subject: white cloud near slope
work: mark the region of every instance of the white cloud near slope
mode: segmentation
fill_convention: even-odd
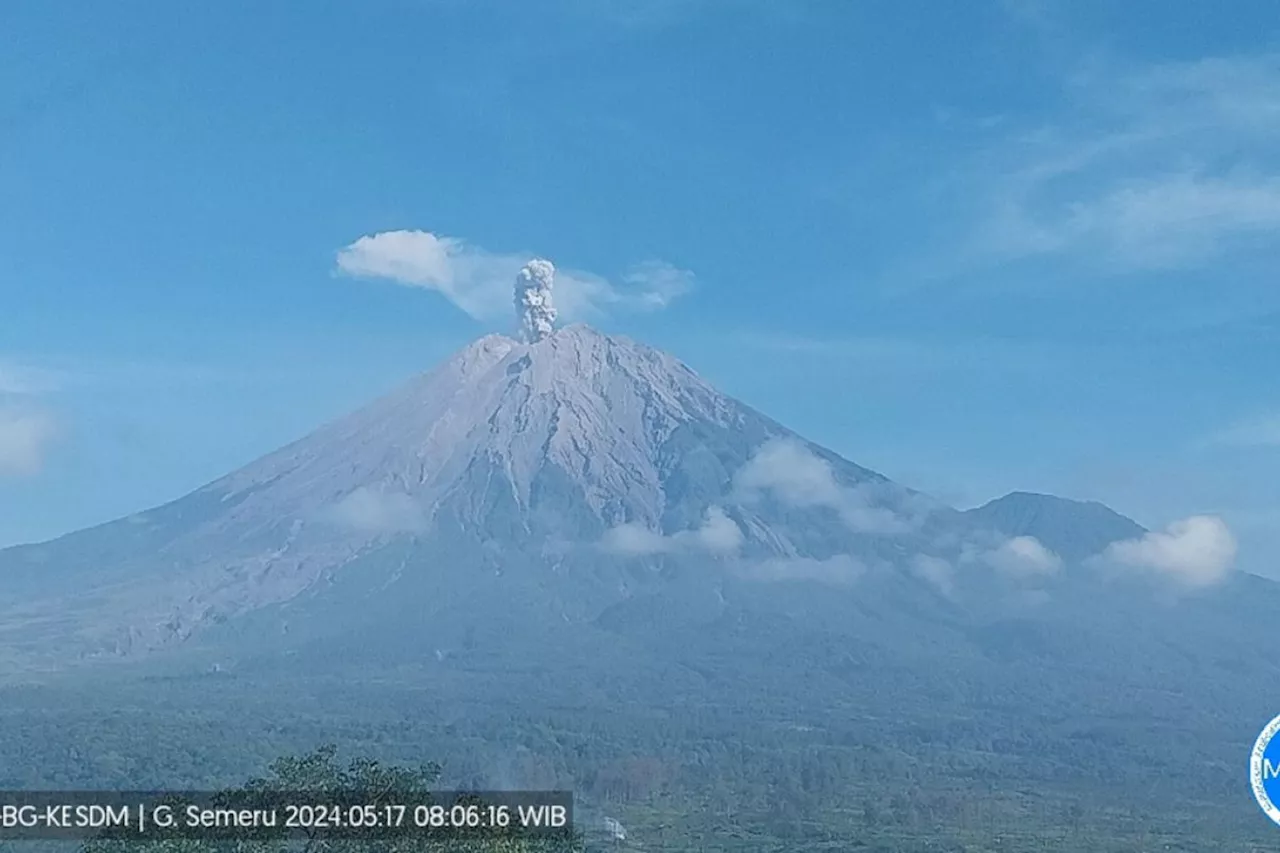
[[[635,523],[629,523],[617,526],[607,532],[601,543],[601,547],[612,553],[628,556],[643,556],[667,553],[698,552],[716,555],[729,555],[738,551],[744,539],[741,529],[719,506],[713,506],[708,509],[700,526],[696,529],[665,535]]]
[[[428,524],[427,514],[408,494],[394,492],[382,492],[366,487],[360,487],[347,495],[329,508],[325,515],[325,520],[342,527],[362,532],[380,534],[409,533],[421,532]]]
[[[857,532],[876,534],[896,534],[909,532],[911,524],[892,510],[876,504],[876,490],[867,486],[844,486],[837,481],[832,466],[800,443],[790,439],[775,439],[764,444],[735,476],[734,485],[737,495],[747,503],[767,493],[785,505],[796,508],[825,508],[835,511],[848,527]]]
[[[1036,538],[1029,536],[1020,536],[1009,539],[997,547],[986,552],[982,557],[983,562],[1000,572],[1013,577],[1029,577],[1050,575],[1055,573],[1062,567],[1062,561],[1054,552],[1047,548]]]
[[[939,557],[923,554],[917,554],[910,561],[907,567],[912,574],[934,586],[940,593],[949,596],[955,592],[955,571],[953,565],[948,561]]]
[[[1212,516],[1193,516],[1172,523],[1162,531],[1152,531],[1139,538],[1111,544],[1102,555],[1102,559],[1114,564],[1151,573],[1195,587],[1211,585],[1223,579],[1234,563],[1238,548],[1235,537],[1222,519]]]

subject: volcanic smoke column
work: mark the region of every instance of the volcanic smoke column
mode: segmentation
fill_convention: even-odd
[[[553,332],[557,314],[552,301],[552,291],[555,269],[551,262],[541,259],[533,259],[519,273],[515,283],[514,302],[520,326],[520,335],[526,342],[535,343],[547,337]]]

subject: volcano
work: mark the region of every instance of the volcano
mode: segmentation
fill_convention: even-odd
[[[1098,557],[1117,541],[1141,541],[1147,530],[1101,505],[1019,493],[963,513],[815,445],[707,383],[677,358],[581,324],[553,329],[546,270],[535,270],[519,299],[540,312],[520,339],[490,334],[378,401],[171,504],[47,543],[0,551],[0,570],[9,593],[0,609],[0,633],[11,669],[52,668],[198,649],[230,661],[293,654],[329,662],[362,655],[407,661],[435,659],[491,635],[491,652],[532,658],[552,634],[579,654],[621,638],[651,649],[683,636],[687,651],[721,639],[732,662],[735,627],[765,619],[788,647],[792,627],[809,637],[845,637],[857,652],[852,659],[917,660],[927,669],[968,656],[1072,656],[1153,619],[1176,620],[1245,586],[1273,590],[1268,581],[1237,575],[1195,595],[1098,565]],[[1101,590],[1113,617],[1098,619]],[[1145,646],[1163,636],[1155,630],[1134,642]]]
[[[185,643],[208,629],[269,608],[284,626],[299,627],[296,612],[339,593],[357,622],[357,599],[379,616],[390,601],[442,616],[463,595],[483,596],[493,614],[468,607],[468,618],[481,621],[531,615],[498,607],[537,590],[544,620],[592,621],[608,608],[698,565],[699,587],[728,581],[852,582],[859,574],[889,569],[902,555],[952,551],[967,527],[961,514],[807,442],[744,404],[721,394],[678,360],[640,344],[576,324],[525,342],[495,334],[482,338],[391,395],[171,504],[45,544],[12,549],[0,556],[11,593],[4,624],[6,642],[48,661],[136,655]]]
[[[706,738],[750,741],[753,778],[773,791],[769,768],[799,751],[819,770],[829,753],[870,773],[920,776],[945,767],[939,791],[1001,783],[1015,812],[1023,785],[1104,785],[1108,799],[1144,783],[1154,743],[1183,745],[1159,764],[1196,808],[1218,809],[1257,725],[1280,703],[1280,665],[1259,651],[1252,630],[1280,608],[1276,583],[1225,568],[1231,550],[1206,518],[1154,533],[1101,504],[1019,492],[963,512],[824,449],[713,387],[677,358],[581,324],[555,328],[550,266],[530,266],[516,287],[521,336],[488,335],[380,400],[170,504],[48,542],[0,551],[0,678],[62,685],[20,724],[29,731],[52,705],[166,701],[167,713],[244,720],[243,701],[256,703],[261,738],[277,730],[277,720],[314,716],[325,731],[346,718],[398,727],[424,708],[515,749],[533,749],[570,775],[600,744],[566,745],[594,731],[621,754],[648,754],[672,737],[699,756]],[[65,762],[78,748],[58,729],[42,736]],[[684,785],[709,785],[703,764],[682,758]],[[105,769],[66,768],[59,777],[100,785]],[[32,702],[44,693],[8,693],[9,701]],[[229,675],[239,700],[221,691]]]

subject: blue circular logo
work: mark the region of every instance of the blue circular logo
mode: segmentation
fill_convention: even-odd
[[[1259,806],[1274,823],[1280,826],[1280,736],[1280,715],[1267,725],[1256,741],[1251,755],[1250,770],[1251,787]]]

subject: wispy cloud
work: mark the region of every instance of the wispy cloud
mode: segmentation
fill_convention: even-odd
[[[1053,123],[1003,139],[987,152],[993,164],[972,191],[978,224],[968,250],[975,259],[994,261],[1038,257],[1067,259],[1120,271],[1201,267],[1229,251],[1277,250],[1280,239],[1280,55],[1214,59],[1136,68],[1101,62],[1076,73],[1067,83],[1064,116]]]
[[[997,547],[984,553],[981,558],[987,565],[1007,575],[1015,577],[1029,577],[1049,575],[1058,571],[1062,565],[1062,560],[1037,539],[1030,536],[1020,536],[1009,539]]]
[[[60,422],[37,398],[58,389],[61,381],[60,374],[51,370],[8,359],[0,359],[0,476],[29,476],[39,473],[43,468],[47,454],[61,432]]]
[[[1223,520],[1212,516],[1194,516],[1170,524],[1165,530],[1149,532],[1141,538],[1112,544],[1102,555],[1102,560],[1128,568],[1145,571],[1195,587],[1211,585],[1223,579],[1234,563],[1237,552],[1237,540]]]
[[[1023,200],[1008,203],[988,225],[987,246],[997,254],[1011,257],[1089,252],[1093,258],[1121,270],[1166,269],[1196,266],[1231,248],[1246,248],[1249,242],[1273,243],[1280,228],[1280,178],[1261,178],[1245,175],[1214,175],[1197,168],[1131,180],[1101,191],[1096,195],[1053,210],[1035,210]]]
[[[48,451],[58,434],[59,426],[55,418],[47,412],[33,408],[6,406],[0,408],[0,476],[27,476],[37,474],[42,468]]]
[[[1238,447],[1280,447],[1280,414],[1271,414],[1242,421],[1232,425],[1212,436],[1212,443]]]
[[[908,570],[916,576],[934,586],[938,591],[947,596],[954,594],[955,580],[955,571],[953,565],[948,561],[938,557],[922,554],[918,554],[912,558],[908,565]]]
[[[666,262],[654,260],[641,263],[623,276],[623,283],[627,286],[625,291],[614,291],[615,298],[622,298],[624,303],[633,301],[649,309],[661,309],[666,307],[677,298],[686,294],[693,288],[694,278],[693,273],[678,268]]]
[[[397,492],[384,492],[365,487],[361,487],[350,493],[329,508],[324,515],[325,521],[357,531],[378,534],[411,533],[420,532],[426,528],[428,521],[426,512],[410,495]]]
[[[512,314],[512,282],[533,254],[492,252],[461,239],[418,230],[397,230],[363,236],[337,253],[337,272],[353,277],[381,279],[437,292],[472,317],[486,322],[505,319]],[[555,282],[557,308],[565,319],[587,319],[614,311],[650,311],[662,309],[692,288],[695,276],[663,261],[653,260],[639,264],[624,274],[617,283],[595,273],[558,267]]]
[[[627,556],[646,556],[665,553],[698,552],[720,555],[729,555],[738,551],[744,538],[740,527],[719,506],[712,506],[707,510],[702,523],[697,529],[665,535],[635,523],[624,524],[613,528],[607,532],[601,543],[602,548],[611,553]]]
[[[913,529],[911,523],[893,510],[878,504],[876,490],[870,486],[846,486],[839,483],[830,464],[796,441],[778,438],[763,445],[735,476],[734,485],[737,497],[747,503],[767,494],[789,506],[799,508],[824,508],[836,512],[846,525],[857,532],[877,534],[901,534]]]

